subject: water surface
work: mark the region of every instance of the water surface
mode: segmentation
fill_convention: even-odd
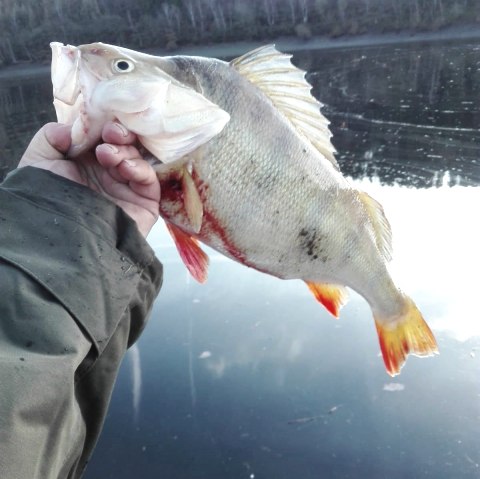
[[[441,355],[428,359],[410,358],[400,376],[392,379],[385,373],[370,311],[364,300],[353,293],[337,322],[317,303],[301,281],[282,281],[243,267],[210,250],[211,264],[208,284],[201,286],[189,278],[162,224],[155,228],[149,240],[165,266],[165,282],[144,335],[124,360],[103,434],[85,477],[92,478],[252,479],[387,478],[480,478],[480,325],[477,300],[480,232],[477,210],[480,198],[479,138],[480,44],[439,42],[407,45],[297,52],[293,61],[310,72],[308,76],[329,117],[342,171],[383,204],[394,233],[393,275],[403,289],[413,297],[437,336]],[[0,83],[0,136],[3,170],[9,169],[34,130],[52,116],[49,78]]]

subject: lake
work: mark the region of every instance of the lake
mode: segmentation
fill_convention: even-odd
[[[394,258],[391,267],[394,278],[419,306],[437,338],[441,355],[429,359],[409,358],[399,377],[391,378],[385,373],[370,309],[363,299],[354,293],[336,321],[316,301],[301,281],[281,281],[237,264],[208,249],[211,261],[208,284],[199,286],[188,275],[163,225],[156,226],[149,239],[165,267],[164,284],[143,337],[127,354],[119,376],[105,427],[85,478],[254,479],[331,479],[480,478],[480,318],[478,305],[480,170],[480,42],[436,42],[295,52],[293,62],[307,71],[314,93],[324,104],[323,112],[330,120],[342,172],[382,203],[393,228]],[[40,76],[0,80],[0,137],[2,174],[12,169],[29,139],[41,124],[54,119],[48,73]]]

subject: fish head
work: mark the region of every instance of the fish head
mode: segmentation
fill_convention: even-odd
[[[72,124],[72,144],[69,154],[75,156],[91,147],[101,139],[101,130],[107,120],[118,121],[138,135],[140,142],[161,162],[171,162],[186,155],[219,133],[230,119],[229,114],[190,87],[179,82],[165,71],[169,59],[145,54],[112,45],[96,43],[74,47],[53,43],[52,80],[54,88],[55,106],[59,120]]]

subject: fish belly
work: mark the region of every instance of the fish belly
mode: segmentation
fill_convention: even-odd
[[[359,238],[364,214],[359,205],[355,205],[355,193],[344,179],[317,158],[309,158],[313,153],[307,148],[298,148],[299,159],[290,156],[281,156],[281,151],[292,151],[287,145],[282,145],[283,138],[279,137],[271,153],[260,150],[255,153],[241,154],[247,150],[239,146],[237,155],[209,155],[207,160],[199,162],[193,166],[199,179],[200,191],[204,201],[204,221],[199,237],[202,241],[225,254],[245,264],[278,277],[328,281],[339,280],[338,274]]]

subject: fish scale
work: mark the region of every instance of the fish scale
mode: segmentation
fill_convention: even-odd
[[[276,146],[277,152],[266,151],[261,147],[265,139],[258,135],[241,135],[242,125],[249,123],[251,132],[265,129],[271,106],[268,99],[260,95],[260,99],[265,105],[252,109],[245,93],[239,98],[234,90],[226,99],[223,95],[216,95],[216,91],[222,91],[213,79],[207,79],[204,84],[211,85],[211,90],[201,88],[204,94],[222,108],[228,110],[233,107],[229,104],[234,97],[240,104],[245,103],[245,114],[249,119],[233,116],[228,128],[210,142],[202,154],[202,159],[194,160],[193,165],[199,177],[207,180],[210,184],[209,197],[205,205],[208,210],[211,204],[216,208],[218,217],[226,218],[235,243],[240,251],[248,250],[250,258],[263,270],[280,277],[296,277],[297,271],[290,273],[284,270],[273,270],[270,266],[273,258],[278,257],[280,252],[296,243],[297,232],[301,230],[302,219],[297,210],[292,209],[292,205],[309,205],[308,196],[313,196],[319,185],[328,182],[317,167],[320,159],[306,155],[307,146],[298,144],[298,139],[292,129],[291,125],[279,118],[281,125],[273,130],[274,137],[272,141]],[[264,239],[264,244],[259,244],[259,239],[239,233],[251,231],[254,227],[258,236]],[[278,234],[279,216],[287,227],[284,234]],[[197,59],[196,63],[197,79],[201,74],[203,65]],[[293,170],[291,158],[304,156],[304,161],[297,162]],[[262,209],[254,214],[255,204],[263,204]],[[276,161],[276,169],[272,168],[272,156]],[[252,203],[244,200],[252,197],[256,200]],[[295,261],[291,266],[296,269],[299,263]],[[296,184],[300,184],[300,188],[291,188]],[[323,210],[322,205],[318,205],[318,211]],[[254,85],[247,85],[251,89],[256,89]],[[234,152],[242,152],[238,157]],[[214,73],[218,75],[218,67]],[[227,150],[225,144],[230,145]]]
[[[371,307],[387,372],[392,375],[398,374],[408,355],[429,356],[437,352],[434,336],[413,301],[395,285],[388,271],[388,263],[391,257],[391,231],[381,205],[367,194],[353,188],[343,176],[336,162],[327,119],[320,113],[320,104],[312,96],[303,72],[291,64],[290,57],[269,46],[259,48],[229,63],[202,57],[156,57],[110,45],[97,43],[75,47],[52,44],[53,53],[52,76],[58,117],[72,119],[76,134],[71,154],[76,154],[100,141],[99,130],[105,121],[115,119],[136,134],[143,146],[162,163],[155,167],[162,192],[159,208],[185,265],[197,280],[203,283],[207,279],[208,258],[199,245],[199,240],[244,265],[281,278],[303,280],[317,299],[336,317],[347,298],[346,286],[352,288],[364,297]]]

